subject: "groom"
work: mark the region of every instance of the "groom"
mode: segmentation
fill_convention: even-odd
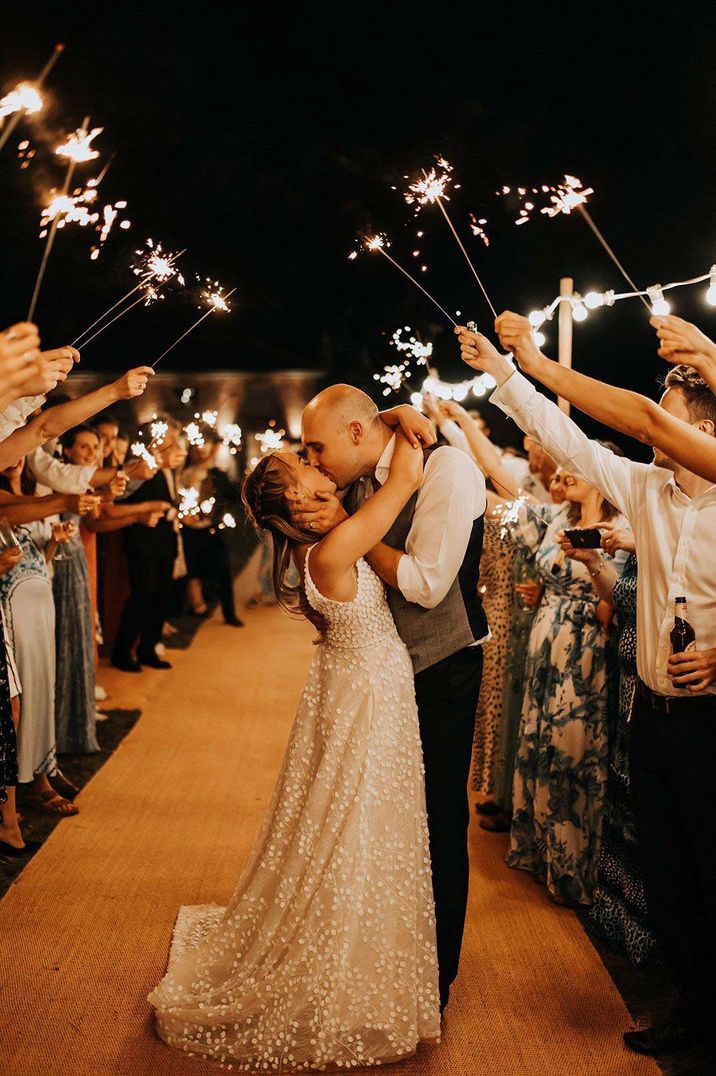
[[[467,844],[469,809],[466,791],[482,667],[482,643],[490,634],[477,589],[486,499],[484,477],[466,453],[447,445],[424,448],[425,465],[422,483],[387,534],[366,558],[388,588],[388,600],[400,635],[409,650],[414,665],[416,694],[425,768],[426,797],[436,915],[441,1010],[447,1004],[450,986],[457,974],[467,902],[469,870]],[[411,408],[397,408],[381,414],[369,396],[346,384],[326,388],[305,407],[302,422],[302,437],[309,462],[335,482],[340,496],[306,502],[293,513],[296,522],[320,536],[347,519],[387,478],[395,444],[394,427],[401,423],[420,431],[425,443],[435,440],[426,420]]]

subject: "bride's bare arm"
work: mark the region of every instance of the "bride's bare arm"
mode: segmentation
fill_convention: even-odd
[[[403,436],[396,437],[396,446],[389,476],[384,485],[362,505],[359,510],[330,532],[314,550],[311,556],[311,570],[320,589],[351,572],[356,562],[382,539],[412,495],[419,488],[423,469],[423,453],[409,445]]]

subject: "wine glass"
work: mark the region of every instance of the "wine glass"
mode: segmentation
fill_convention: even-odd
[[[68,543],[57,544],[58,546],[53,558],[53,563],[67,561],[72,559],[74,552],[71,548],[68,548]],[[58,524],[52,526],[60,526],[64,532],[71,537],[73,536],[71,532],[74,525],[73,521],[62,521]]]
[[[0,549],[6,550],[13,549],[17,549],[21,548],[14,529],[10,524],[6,517],[0,517]]]

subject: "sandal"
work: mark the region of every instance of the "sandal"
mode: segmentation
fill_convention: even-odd
[[[26,802],[40,812],[56,817],[65,817],[79,814],[79,808],[69,800],[52,790],[40,793],[31,793],[27,795]]]
[[[63,797],[67,799],[72,799],[79,794],[80,789],[65,777],[65,775],[58,769],[55,774],[47,777],[54,790]]]
[[[475,810],[477,814],[485,816],[491,816],[502,812],[502,807],[492,799],[490,799],[475,803]]]
[[[480,828],[488,832],[499,833],[509,832],[511,828],[511,819],[505,813],[501,812],[498,814],[490,815],[482,818],[479,823]]]

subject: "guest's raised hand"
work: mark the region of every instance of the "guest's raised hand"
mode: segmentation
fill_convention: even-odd
[[[41,364],[39,346],[40,340],[37,328],[34,324],[24,322],[15,324],[0,334],[0,382],[4,390],[9,392],[19,388],[31,377],[38,375]]]
[[[111,499],[121,498],[125,494],[128,481],[127,475],[119,470],[109,483],[107,487]]]
[[[422,452],[416,451],[403,434],[397,434],[395,442],[395,446],[390,468],[390,477],[396,477],[400,480],[406,482],[412,489],[419,489],[422,480],[424,465],[424,458]]]
[[[716,648],[703,650],[698,649],[670,655],[667,666],[667,673],[671,678],[675,687],[684,688],[693,692],[702,691],[716,682]]]
[[[694,324],[674,315],[654,316],[649,321],[655,329],[660,343],[658,355],[673,364],[685,364],[690,366],[714,389],[716,385],[716,344]]]
[[[91,512],[100,507],[101,503],[101,498],[92,494],[82,493],[80,494],[69,494],[65,495],[65,511],[75,515],[82,516]]]
[[[432,393],[423,393],[422,402],[424,413],[433,424],[438,425],[441,419],[441,417],[438,400]]]
[[[471,330],[466,327],[458,325],[455,330],[460,346],[462,359],[466,364],[474,369],[491,373],[494,366],[498,364],[502,357],[489,339],[482,334]]]
[[[144,458],[137,458],[131,460],[124,465],[123,472],[128,479],[142,482],[147,481],[154,477],[157,473],[157,468],[153,468]]]
[[[495,320],[495,328],[498,334],[502,347],[513,354],[523,370],[528,371],[533,363],[541,354],[534,339],[533,328],[527,317],[510,311],[505,311]]]
[[[470,416],[465,408],[460,404],[453,400],[447,400],[439,402],[439,408],[443,415],[454,421],[459,423],[467,420],[471,421]]]
[[[19,546],[0,550],[0,576],[12,570],[23,557],[23,550]]]
[[[612,558],[618,550],[624,550],[631,553],[636,553],[635,539],[633,531],[627,527],[620,526],[612,521],[603,521],[594,525],[602,532],[601,546]]]
[[[298,528],[320,536],[328,533],[347,519],[348,515],[339,499],[333,494],[318,491],[315,497],[308,497],[298,494],[293,497],[287,493],[286,498],[290,506],[293,520]]]
[[[150,528],[155,528],[164,515],[166,510],[150,509],[139,513],[139,521],[141,524]]]
[[[146,388],[150,377],[154,376],[155,371],[150,366],[142,366],[128,371],[114,383],[114,387],[117,394],[117,399],[131,399],[142,395]]]

